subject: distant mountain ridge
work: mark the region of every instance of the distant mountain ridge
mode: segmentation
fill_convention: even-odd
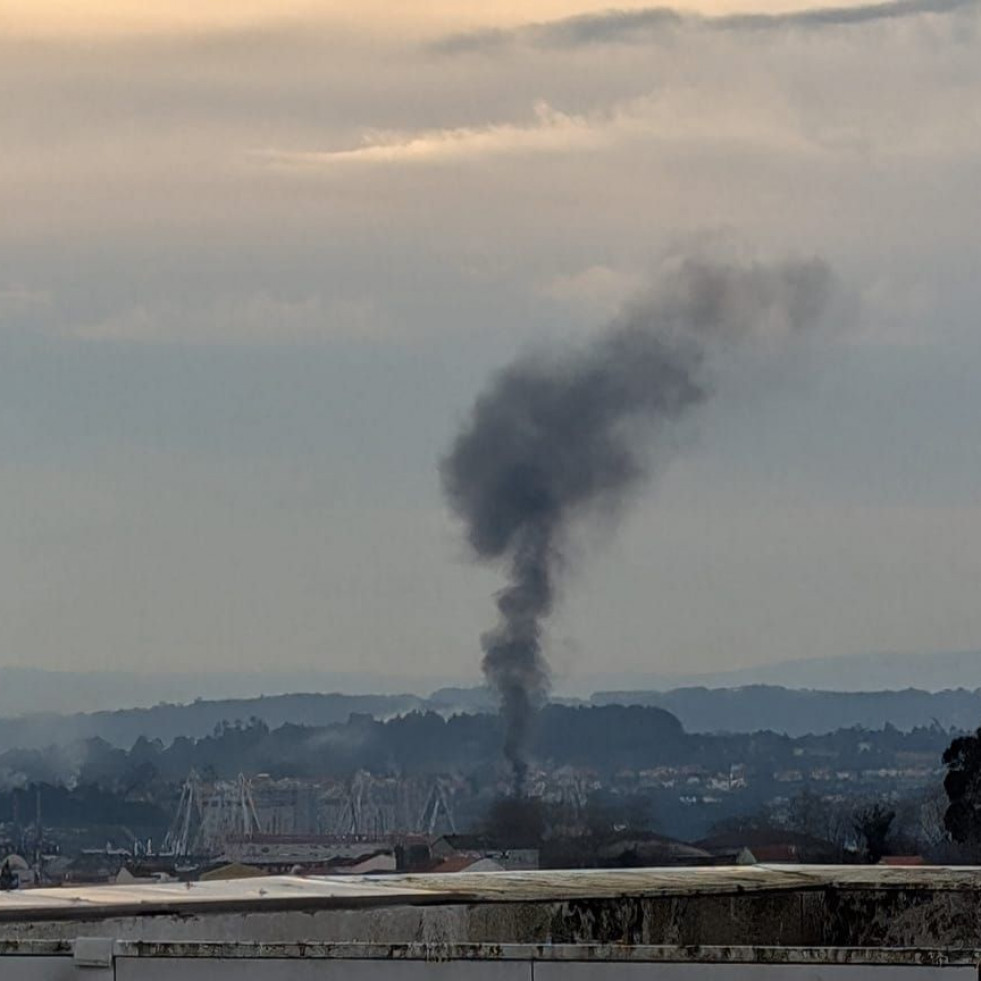
[[[300,692],[335,692],[347,695],[401,695],[405,693],[423,697],[434,690],[456,682],[452,679],[426,676],[406,677],[394,673],[383,677],[367,672],[323,670],[293,671],[227,671],[142,673],[123,670],[88,671],[54,670],[16,666],[0,666],[0,718],[45,713],[70,714],[153,707],[162,703],[187,704],[197,699],[220,700],[249,699]]]
[[[494,712],[494,698],[484,687],[462,685],[424,688],[428,679],[418,678],[398,691],[399,677],[389,677],[378,691],[369,694],[373,676],[330,672],[142,676],[132,672],[54,672],[30,668],[0,668],[0,749],[39,747],[93,737],[127,749],[139,737],[169,741],[180,736],[203,737],[221,723],[258,717],[272,727],[286,723],[321,725],[345,722],[352,713],[384,719],[414,711],[434,711],[441,714]],[[937,725],[945,729],[971,730],[981,724],[981,652],[925,655],[872,655],[850,658],[825,658],[696,676],[693,683],[680,676],[592,675],[593,679],[614,682],[583,699],[555,696],[554,701],[567,704],[658,706],[674,714],[688,732],[746,732],[769,730],[795,736],[857,726],[874,729],[890,725],[903,730]],[[760,679],[784,679],[785,683],[764,682]],[[101,710],[83,711],[94,702]]]
[[[69,714],[152,707],[161,703],[187,704],[198,698],[213,700],[242,700],[300,692],[327,692],[349,695],[415,696],[424,701],[436,690],[460,693],[477,689],[477,677],[462,670],[458,676],[411,676],[325,669],[272,671],[140,672],[121,670],[86,671],[53,670],[15,665],[0,667],[0,718],[47,713]],[[598,691],[663,692],[686,688],[740,688],[754,685],[842,692],[881,692],[913,688],[927,692],[981,688],[981,651],[922,654],[870,654],[797,660],[746,668],[687,674],[638,671],[582,672],[556,682],[557,695],[584,698]]]
[[[831,692],[874,692],[916,689],[928,692],[981,688],[981,650],[919,654],[877,653],[792,660],[752,667],[686,674],[619,672],[605,676],[595,675],[589,679],[591,690],[648,690],[665,691],[689,687],[732,688],[760,685],[797,689],[812,689]]]
[[[703,687],[683,688],[665,692],[598,692],[591,697],[590,703],[651,706],[665,709],[677,717],[687,732],[743,733],[768,730],[792,736],[819,734],[855,727],[881,729],[889,725],[904,731],[935,726],[945,729],[972,730],[981,725],[981,690],[958,689],[936,692],[908,689],[900,691],[842,692],[791,689],[775,686],[754,685],[738,688],[711,689]]]
[[[848,693],[794,690],[771,686],[749,686],[736,689],[687,688],[664,692],[599,692],[587,702],[573,699],[556,699],[563,704],[602,707],[612,705],[654,707],[671,713],[688,733],[749,733],[767,730],[792,736],[826,733],[849,728],[881,729],[889,725],[904,731],[920,728],[971,730],[981,724],[981,691],[959,689],[936,693],[917,690]],[[361,695],[305,693],[267,696],[251,699],[199,700],[183,705],[165,704],[152,707],[69,715],[43,714],[0,720],[0,751],[14,747],[24,749],[68,744],[80,739],[97,738],[126,750],[140,737],[167,743],[179,737],[198,738],[208,735],[223,723],[247,722],[256,717],[272,728],[286,724],[320,726],[346,722],[354,714],[383,720],[413,712],[435,712],[441,715],[491,713],[497,709],[493,695],[485,688],[447,688],[426,697],[414,695]]]
[[[196,700],[188,704],[162,704],[151,707],[66,715],[47,713],[0,720],[0,748],[39,748],[52,744],[65,744],[81,739],[98,738],[121,748],[128,748],[139,738],[169,742],[178,737],[198,738],[208,735],[223,723],[247,722],[257,717],[273,728],[285,724],[320,726],[346,722],[351,715],[363,714],[381,720],[424,708],[424,700],[414,695],[359,695],[306,693],[257,697],[250,699]]]

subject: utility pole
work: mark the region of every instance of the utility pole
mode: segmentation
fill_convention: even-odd
[[[33,862],[34,868],[34,875],[35,885],[40,885],[41,881],[42,823],[41,796],[41,788],[39,784],[36,789],[35,837]]]

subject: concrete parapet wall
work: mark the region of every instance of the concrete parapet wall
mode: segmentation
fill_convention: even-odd
[[[981,949],[981,870],[774,870],[737,871],[673,869],[592,874],[558,873],[477,873],[438,877],[370,877],[359,882],[283,877],[165,889],[154,887],[89,889],[76,894],[66,890],[36,890],[0,903],[0,937],[12,942],[98,936],[145,942],[239,941],[401,945],[603,945],[699,947],[877,948]]]

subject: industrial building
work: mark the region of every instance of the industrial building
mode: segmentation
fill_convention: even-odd
[[[781,866],[555,872],[511,872],[363,877],[269,877],[234,881],[30,890],[0,895],[0,975],[4,981],[130,979],[162,981],[342,978],[354,981],[456,978],[490,981],[635,981],[646,979],[861,981],[977,978],[981,949],[981,869]]]

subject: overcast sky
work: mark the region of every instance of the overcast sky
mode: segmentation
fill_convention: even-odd
[[[828,8],[732,0],[656,10],[628,1],[613,11],[581,0],[362,2],[0,0],[0,664],[131,670],[316,669],[477,678],[480,632],[491,624],[498,573],[473,566],[441,498],[436,465],[489,373],[529,346],[587,337],[683,254],[709,254],[739,261],[822,258],[834,271],[837,290],[824,328],[765,386],[752,375],[700,417],[679,457],[616,526],[583,529],[548,647],[561,684],[599,670],[690,672],[827,654],[981,648],[981,230],[981,19],[977,0],[910,0]]]

